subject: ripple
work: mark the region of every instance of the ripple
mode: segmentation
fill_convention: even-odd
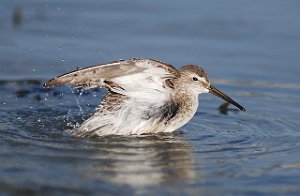
[[[16,174],[22,174],[22,178],[17,181],[20,187],[32,187],[24,182],[34,174],[30,183],[44,188],[47,184],[63,191],[68,185],[63,181],[70,181],[71,185],[70,191],[76,192],[76,187],[87,186],[81,190],[86,194],[91,189],[91,184],[106,183],[114,187],[125,186],[130,188],[151,187],[163,184],[180,186],[180,182],[203,184],[214,186],[221,184],[226,180],[229,184],[237,181],[251,182],[251,178],[265,177],[265,181],[273,180],[267,176],[285,173],[292,175],[298,167],[299,159],[296,155],[300,152],[299,137],[300,139],[298,115],[292,115],[297,112],[289,107],[297,101],[297,92],[284,97],[272,90],[274,86],[263,86],[264,90],[270,94],[262,93],[254,89],[253,94],[245,93],[233,95],[236,99],[246,101],[248,109],[246,113],[237,111],[229,108],[224,115],[218,108],[219,99],[213,99],[209,96],[201,96],[199,110],[191,121],[177,132],[170,134],[147,135],[127,137],[121,136],[112,136],[89,138],[76,138],[69,135],[64,131],[82,122],[91,114],[103,95],[103,91],[79,91],[73,92],[68,88],[44,90],[35,84],[25,85],[21,83],[6,83],[1,85],[0,91],[5,93],[5,97],[1,97],[1,101],[6,103],[0,111],[1,120],[0,125],[1,162],[0,171],[6,175],[6,181],[0,185],[6,187],[5,182],[11,184]],[[279,98],[285,102],[287,110],[282,109],[280,113],[274,113],[274,106]],[[16,89],[25,89],[25,95],[19,96]],[[65,176],[57,183],[53,181],[61,175]],[[232,83],[223,83],[224,87]],[[42,99],[35,99],[38,94]],[[261,105],[257,100],[264,101]],[[244,87],[238,86],[241,90],[248,85]]]

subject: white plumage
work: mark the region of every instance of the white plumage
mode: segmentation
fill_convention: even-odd
[[[66,84],[71,84],[77,87],[91,88],[98,87],[104,87],[108,89],[108,94],[96,110],[93,116],[88,119],[76,130],[72,133],[77,136],[107,135],[112,134],[120,135],[141,134],[164,132],[170,132],[179,128],[188,122],[196,112],[198,105],[198,95],[201,93],[211,92],[234,104],[241,109],[243,108],[227,96],[211,86],[208,80],[207,75],[203,69],[194,65],[187,65],[177,70],[172,66],[163,62],[149,59],[130,59],[132,60],[119,61],[101,65],[97,65],[68,73],[55,78],[45,83],[44,86],[49,87]]]

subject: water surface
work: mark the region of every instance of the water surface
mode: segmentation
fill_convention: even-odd
[[[233,194],[300,194],[300,119],[299,115],[300,93],[299,65],[300,25],[299,2],[294,0],[280,1],[242,1],[232,0],[224,2],[216,1],[198,1],[163,3],[159,1],[144,2],[136,1],[48,1],[29,0],[25,1],[6,1],[0,4],[0,178],[0,189],[2,194],[70,194],[74,195],[95,194],[149,194],[153,195],[188,194],[194,195]],[[74,138],[63,131],[76,127],[92,114],[105,92],[98,89],[82,91],[66,87],[43,89],[41,83],[53,77],[81,66],[85,66],[134,57],[148,57],[168,62],[176,67],[189,63],[201,64],[207,70],[214,85],[228,94],[246,108],[248,112],[240,112],[230,105],[227,111],[217,108],[224,102],[210,95],[201,95],[199,108],[194,118],[185,126],[175,133],[132,137],[112,136],[97,138]],[[13,12],[21,12],[20,20],[13,20]]]

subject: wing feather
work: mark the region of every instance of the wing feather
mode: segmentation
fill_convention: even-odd
[[[73,71],[54,78],[44,83],[44,87],[51,87],[68,84],[74,85],[76,87],[94,88],[95,87],[107,87],[107,83],[104,81],[111,81],[122,87],[125,86],[132,86],[132,81],[135,81],[135,79],[150,79],[161,84],[168,79],[178,78],[180,74],[173,66],[163,62],[151,59],[131,59],[129,60],[125,60],[115,61],[110,63],[97,65]]]
[[[127,134],[135,133],[134,134],[140,133],[147,127],[152,127],[153,131],[157,128],[157,124],[164,118],[169,119],[176,113],[178,107],[171,97],[174,90],[173,83],[175,79],[180,77],[180,73],[171,65],[158,61],[150,59],[130,59],[132,60],[119,61],[101,65],[97,65],[74,71],[62,75],[52,79],[44,84],[45,87],[51,87],[61,85],[70,84],[79,87],[93,88],[94,87],[106,87],[109,91],[107,95],[93,115],[89,119],[85,121],[74,135],[81,136],[87,136],[95,134],[105,135],[106,134],[120,134],[122,130]],[[123,125],[128,123],[128,127]]]

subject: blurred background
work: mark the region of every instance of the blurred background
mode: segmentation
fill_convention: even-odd
[[[167,2],[153,1],[149,2],[137,1],[66,1],[39,1],[35,0],[17,1],[12,0],[1,3],[0,27],[1,77],[6,79],[19,78],[33,78],[46,79],[60,73],[73,69],[77,66],[84,66],[102,63],[122,58],[145,57],[157,59],[168,62],[177,66],[189,63],[202,64],[213,78],[226,79],[237,79],[266,81],[280,83],[299,82],[297,75],[299,71],[299,36],[300,32],[299,17],[299,2],[294,0],[283,1],[279,0],[271,1],[263,1],[255,0],[250,2],[234,0],[222,2],[216,0],[208,1],[177,1]]]
[[[109,194],[245,194],[300,194],[300,187],[300,119],[299,115],[300,95],[300,0],[254,0],[250,1],[230,0],[151,1],[95,0],[84,1],[74,0],[53,0],[49,1],[31,0],[5,0],[0,3],[0,192],[8,194],[88,194],[102,193]],[[239,112],[230,106],[217,107],[224,102],[210,95],[201,95],[199,108],[193,120],[175,134],[127,138],[123,137],[114,137],[91,139],[72,138],[64,130],[76,127],[93,112],[103,95],[103,91],[95,90],[84,91],[63,87],[48,89],[42,87],[43,82],[53,77],[81,67],[134,57],[139,58],[151,58],[164,61],[178,67],[184,64],[198,64],[206,69],[213,84],[228,94],[247,109],[246,113]]]

